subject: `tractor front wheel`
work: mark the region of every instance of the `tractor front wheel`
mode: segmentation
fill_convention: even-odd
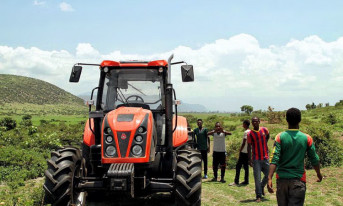
[[[201,173],[202,169],[201,160],[201,156],[200,152],[194,149],[190,148],[189,149],[179,150],[177,156],[176,182],[175,195],[177,205],[201,205]]]
[[[45,172],[45,181],[44,185],[45,195],[44,200],[45,204],[52,204],[52,206],[62,206],[78,204],[79,205],[84,205],[86,193],[80,191],[75,188],[75,186],[78,182],[79,177],[86,176],[85,163],[83,158],[79,149],[71,147],[67,147],[51,152],[51,159],[47,160],[48,168]]]

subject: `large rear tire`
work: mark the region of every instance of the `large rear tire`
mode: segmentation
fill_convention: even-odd
[[[177,205],[189,205],[194,206],[201,205],[201,173],[202,169],[201,160],[201,155],[199,151],[190,148],[190,149],[179,150],[178,152],[177,159],[176,180],[175,197]]]
[[[51,159],[47,160],[48,168],[45,172],[45,182],[43,186],[45,191],[44,202],[46,204],[52,204],[52,206],[63,206],[76,204],[81,205],[85,203],[80,201],[80,199],[85,200],[86,193],[80,191],[75,188],[79,177],[86,176],[85,163],[84,159],[82,158],[80,150],[76,148],[71,147],[67,147],[51,152]]]

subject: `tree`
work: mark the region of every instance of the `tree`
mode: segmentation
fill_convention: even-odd
[[[322,108],[323,106],[322,102],[321,104],[320,102],[317,106],[317,108]]]
[[[311,105],[309,104],[308,104],[305,106],[307,110],[310,110],[311,109]]]
[[[311,109],[316,109],[316,106],[314,102],[312,102]]]
[[[241,107],[241,111],[246,113],[250,115],[253,110],[253,107],[249,105],[244,105]]]

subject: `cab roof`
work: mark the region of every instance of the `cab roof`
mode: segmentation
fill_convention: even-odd
[[[160,66],[165,67],[168,65],[167,61],[163,60],[147,61],[122,61],[118,62],[118,61],[105,60],[99,65],[102,67],[162,67]]]

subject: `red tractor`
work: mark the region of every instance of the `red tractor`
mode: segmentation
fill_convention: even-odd
[[[88,65],[99,66],[100,72],[99,86],[92,90],[89,108],[89,117],[84,130],[82,149],[71,147],[65,147],[51,153],[51,159],[47,160],[48,168],[45,172],[45,203],[55,205],[85,205],[87,194],[97,191],[111,195],[126,195],[132,198],[143,196],[157,192],[170,192],[178,205],[201,205],[201,155],[194,147],[194,138],[189,134],[186,118],[177,115],[177,101],[171,81],[171,65],[184,63],[186,62],[171,62],[173,55],[167,61],[161,60],[145,62],[141,61],[118,62],[114,61],[104,61],[100,64],[88,64],[78,63],[74,65],[70,78],[70,82],[78,82],[82,71],[82,65]],[[193,65],[181,65],[182,82],[194,81]],[[95,106],[96,110],[91,112],[93,93],[97,90]]]

